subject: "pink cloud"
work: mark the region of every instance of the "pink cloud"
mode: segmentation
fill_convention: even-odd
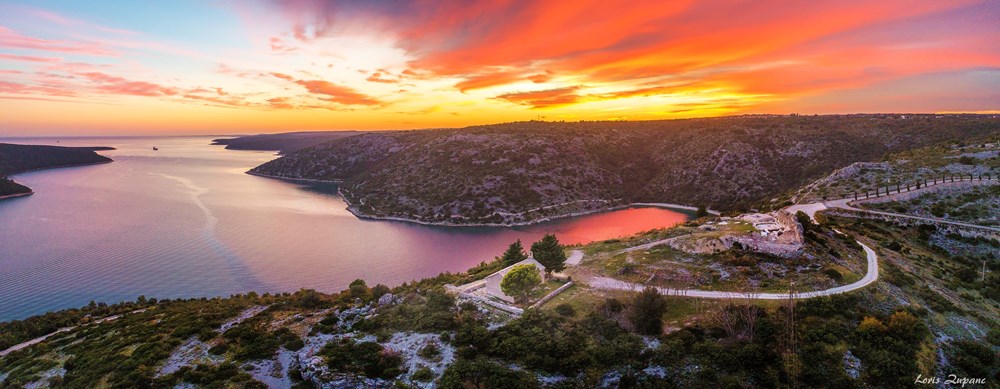
[[[8,54],[4,53],[0,53],[0,59],[4,59],[8,60],[30,62],[57,62],[61,61],[61,58],[49,57],[24,56],[20,55]]]
[[[179,94],[178,88],[168,87],[148,82],[140,81],[133,81],[99,72],[88,72],[79,74],[97,85],[96,90],[104,93],[124,95],[149,96],[171,96]]]
[[[60,40],[51,40],[31,37],[20,34],[6,27],[0,26],[0,48],[9,49],[25,49],[64,53],[79,54],[95,56],[118,56],[118,53],[105,46],[87,42]]]

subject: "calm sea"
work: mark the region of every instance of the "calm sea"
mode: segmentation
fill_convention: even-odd
[[[93,300],[112,303],[144,296],[162,298],[221,296],[251,291],[274,292],[311,288],[329,292],[341,290],[354,278],[393,285],[446,271],[457,272],[498,256],[516,238],[528,245],[547,232],[555,232],[563,243],[581,243],[612,238],[684,222],[690,215],[661,208],[635,208],[566,219],[520,228],[434,227],[401,222],[360,220],[349,213],[332,185],[298,183],[246,175],[244,171],[276,157],[270,152],[232,151],[210,145],[211,137],[116,138],[72,138],[0,139],[0,142],[73,146],[112,146],[118,149],[100,153],[115,159],[115,163],[38,171],[13,176],[15,180],[32,188],[36,195],[0,201],[0,321],[19,319],[53,310],[84,305]]]

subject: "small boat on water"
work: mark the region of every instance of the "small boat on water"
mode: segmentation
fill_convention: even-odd
[[[152,151],[157,151],[158,149],[158,148],[154,146],[152,149],[154,150]]]

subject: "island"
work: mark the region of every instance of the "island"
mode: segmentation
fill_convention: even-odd
[[[451,129],[369,133],[346,137],[299,150],[249,170],[249,174],[278,178],[337,182],[350,211],[362,218],[397,220],[440,225],[520,225],[626,206],[633,203],[674,204],[724,211],[779,208],[785,200],[781,195],[855,162],[878,162],[888,153],[950,140],[960,141],[996,133],[1000,120],[994,115],[914,115],[862,114],[854,115],[754,115],[661,121],[519,122]]]
[[[67,147],[40,145],[27,145],[0,143],[0,199],[29,195],[33,193],[30,188],[12,181],[8,177],[12,175],[29,171],[52,168],[86,165],[113,162],[110,158],[98,154],[94,151],[114,150],[109,147]]]

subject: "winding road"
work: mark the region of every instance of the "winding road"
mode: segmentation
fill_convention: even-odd
[[[869,199],[863,198],[856,200],[852,198],[846,198],[806,204],[797,204],[786,207],[785,210],[794,215],[798,211],[804,212],[815,222],[815,213],[822,210],[834,208],[883,216],[916,220],[934,223],[952,225],[995,232],[1000,232],[1000,228],[930,217],[925,217],[889,212],[866,209],[855,207],[850,203],[860,203],[886,197],[882,197]],[[910,189],[902,190],[895,194],[906,194],[912,192],[923,194],[934,192],[940,189],[954,187],[958,185],[999,185],[996,180],[974,180],[964,179],[959,181],[936,184],[918,189]]]
[[[710,291],[694,289],[679,289],[655,287],[662,295],[717,299],[742,299],[765,300],[783,300],[789,298],[789,293],[749,293],[729,291]],[[805,299],[823,296],[828,296],[856,290],[871,284],[877,280],[879,271],[877,254],[870,247],[860,242],[856,242],[864,249],[867,260],[867,272],[861,280],[850,284],[819,291],[803,292],[794,294],[796,299]],[[590,286],[597,289],[614,290],[640,291],[644,289],[645,285],[623,281],[606,277],[594,277],[588,281]]]

